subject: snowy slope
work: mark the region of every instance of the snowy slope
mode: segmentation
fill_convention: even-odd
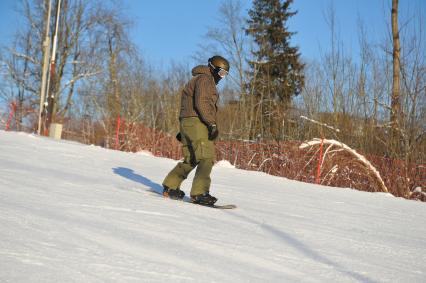
[[[233,203],[239,205],[236,210],[217,210],[162,198],[159,194],[163,178],[177,161],[140,154],[123,153],[66,141],[55,141],[38,136],[0,131],[0,282],[426,282],[426,205],[422,203],[397,198],[384,194],[372,194],[346,189],[324,188],[255,172],[242,171],[222,164],[215,166],[212,175],[212,194],[219,198],[219,203]],[[182,189],[189,194],[190,184],[187,180]]]

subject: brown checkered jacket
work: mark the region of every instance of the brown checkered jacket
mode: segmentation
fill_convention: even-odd
[[[215,82],[208,66],[204,66],[200,65],[192,69],[193,78],[186,84],[182,92],[180,118],[197,117],[207,125],[216,124],[216,119],[218,95]]]

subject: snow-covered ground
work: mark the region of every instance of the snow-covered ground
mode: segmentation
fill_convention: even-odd
[[[375,194],[346,189],[326,188],[259,173],[235,169],[226,162],[221,162],[213,168],[211,193],[219,198],[218,204],[237,204],[236,210],[218,210],[161,198],[161,181],[177,161],[141,154],[124,153],[66,141],[56,141],[32,135],[0,131],[0,282],[426,282],[426,205],[422,203],[393,197],[386,194]],[[190,179],[181,188],[188,194],[190,189]]]

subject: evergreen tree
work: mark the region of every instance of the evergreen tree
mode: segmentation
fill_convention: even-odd
[[[286,0],[283,4],[281,0],[253,0],[253,7],[249,12],[248,29],[245,31],[252,36],[257,46],[257,50],[252,51],[256,61],[250,63],[252,74],[252,88],[254,85],[255,94],[264,97],[265,99],[278,100],[288,105],[292,97],[298,95],[302,90],[304,83],[304,77],[303,73],[304,65],[300,61],[298,47],[292,47],[289,42],[294,32],[289,32],[286,26],[287,20],[298,12],[290,11],[289,7],[293,0]]]
[[[252,36],[256,45],[256,50],[252,51],[254,61],[249,62],[251,69],[250,71],[251,75],[250,88],[256,99],[258,100],[254,109],[257,114],[255,118],[255,123],[250,134],[251,138],[271,139],[282,140],[290,136],[291,125],[286,122],[286,110],[290,105],[292,97],[298,95],[301,91],[304,85],[304,76],[303,72],[304,66],[300,61],[300,55],[297,47],[290,46],[290,40],[294,32],[288,31],[286,24],[289,18],[295,15],[297,12],[290,11],[289,5],[294,1],[286,0],[283,4],[281,0],[253,0],[253,7],[249,12],[248,27],[246,31],[248,35]]]

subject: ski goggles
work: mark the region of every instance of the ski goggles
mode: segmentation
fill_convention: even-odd
[[[221,78],[224,78],[227,74],[228,76],[228,71],[227,71],[224,69],[223,68],[214,66],[210,61],[209,63],[210,65]]]

